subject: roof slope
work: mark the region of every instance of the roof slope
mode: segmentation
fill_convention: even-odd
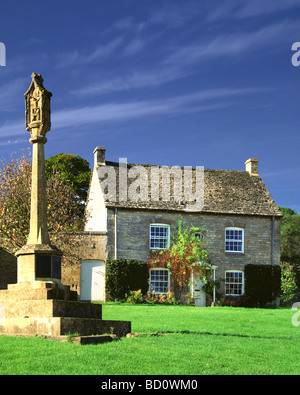
[[[276,205],[262,180],[257,176],[252,176],[246,171],[222,170],[204,169],[204,205],[201,212],[206,213],[238,214],[247,215],[276,216],[281,216],[281,212]],[[100,183],[104,180],[105,167],[112,167],[116,176],[116,194],[115,198],[105,202],[107,207],[130,208],[165,210],[185,211],[186,203],[184,200],[180,202],[174,200],[174,184],[171,176],[170,191],[170,201],[164,201],[160,199],[156,201],[151,200],[151,170],[159,166],[145,165],[127,164],[127,174],[135,166],[141,166],[147,171],[148,177],[148,200],[131,201],[127,198],[124,202],[119,200],[119,163],[106,161],[106,166],[100,166],[98,169],[98,175]],[[127,188],[129,189],[132,184],[135,180],[131,178],[127,177]],[[193,168],[193,181],[195,184],[196,176],[196,172]],[[162,184],[160,181],[159,190],[161,195]],[[188,210],[199,212],[199,209],[192,210]]]

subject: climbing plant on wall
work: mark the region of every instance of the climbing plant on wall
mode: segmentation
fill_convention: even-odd
[[[192,270],[195,264],[200,263],[196,266],[201,278],[206,284],[206,276],[211,267],[211,262],[208,254],[203,245],[203,239],[198,235],[202,233],[202,229],[198,227],[190,226],[183,228],[183,221],[179,220],[175,233],[171,237],[170,247],[166,250],[154,251],[148,263],[149,268],[168,268],[170,271],[174,279],[175,285],[181,289],[184,287],[189,285],[191,277]]]

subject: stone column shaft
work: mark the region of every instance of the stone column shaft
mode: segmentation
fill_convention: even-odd
[[[27,244],[31,245],[38,244],[50,244],[50,240],[47,225],[47,208],[46,187],[45,168],[44,145],[47,139],[45,137],[40,139],[36,138],[29,139],[33,145],[32,168],[31,202],[30,227],[30,231]]]

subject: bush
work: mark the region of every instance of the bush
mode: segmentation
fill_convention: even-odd
[[[144,298],[141,289],[140,289],[136,291],[129,291],[129,295],[125,295],[126,297],[126,298],[125,302],[128,303],[135,304],[139,304],[144,303]]]
[[[184,296],[185,304],[189,306],[195,306],[195,302],[194,298],[193,298],[191,293],[188,294]]]
[[[146,294],[148,287],[148,282],[149,274],[147,264],[147,262],[143,262],[134,260],[122,260],[108,260],[106,268],[106,294],[108,300],[120,300],[124,299],[126,294],[128,294],[132,290],[141,289],[142,294]]]
[[[273,301],[280,295],[281,283],[281,271],[280,266],[258,265],[254,265],[250,264],[245,266],[245,294],[249,300],[249,303],[253,306],[258,306],[262,307],[269,303]]]
[[[148,290],[147,295],[145,298],[145,302],[149,304],[158,304],[177,305],[181,303],[175,298],[175,297],[173,292],[168,292],[165,294],[156,294],[153,290],[151,294]]]
[[[249,298],[245,296],[241,296],[239,297],[225,298],[221,299],[218,303],[218,306],[238,307],[250,307],[251,305]]]
[[[281,265],[281,302],[284,306],[285,305],[292,301],[294,298],[296,294],[297,287],[296,280],[296,274],[290,270],[289,266],[286,264],[282,262]]]
[[[174,293],[170,292],[168,292],[165,294],[156,294],[154,290],[151,294],[148,290],[146,297],[145,295],[144,297],[140,288],[139,290],[135,291],[130,291],[128,297],[126,294],[126,303],[137,304],[142,304],[140,303],[149,304],[156,304],[173,305],[177,305],[181,303],[175,298]]]

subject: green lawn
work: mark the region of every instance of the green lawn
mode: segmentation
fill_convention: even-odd
[[[0,374],[63,374],[152,375],[163,375],[240,374],[260,375],[265,374],[300,374],[299,344],[300,338],[300,328],[292,325],[291,319],[294,312],[290,309],[275,309],[209,308],[199,308],[183,306],[133,305],[103,304],[103,319],[132,320],[132,332],[161,332],[163,336],[143,336],[123,339],[115,342],[97,345],[81,346],[69,343],[63,343],[37,338],[22,338],[0,337]]]

